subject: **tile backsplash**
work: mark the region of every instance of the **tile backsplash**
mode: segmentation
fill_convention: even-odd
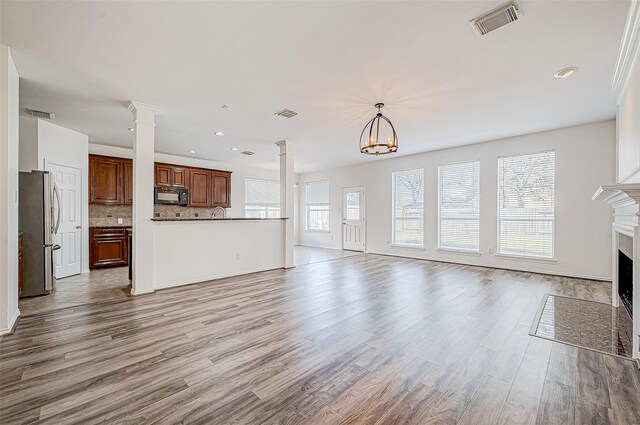
[[[89,227],[102,226],[132,226],[132,205],[126,205],[115,206],[107,205],[101,205],[89,204]],[[123,222],[118,224],[118,218],[121,218]]]
[[[155,218],[170,218],[181,217],[188,218],[201,217],[205,217],[209,218],[213,216],[214,208],[189,207],[185,207],[166,205],[154,205]]]
[[[96,205],[92,204],[89,207],[89,223],[90,227],[101,226],[132,226],[132,206],[128,205],[124,206]],[[205,208],[185,207],[166,205],[154,205],[154,217],[161,218],[169,218],[182,217],[186,218],[203,217],[209,218],[213,216],[214,208]],[[123,223],[118,223],[118,218],[122,219]]]

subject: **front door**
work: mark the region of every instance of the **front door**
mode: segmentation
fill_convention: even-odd
[[[364,187],[343,188],[343,249],[364,252],[365,248],[365,228]]]
[[[60,245],[60,249],[54,252],[54,275],[58,279],[81,273],[82,233],[82,173],[80,169],[50,163],[48,167],[53,177],[60,201],[59,205],[53,206],[60,209],[54,213],[54,220],[60,213],[60,223],[57,232],[54,236],[54,243]]]

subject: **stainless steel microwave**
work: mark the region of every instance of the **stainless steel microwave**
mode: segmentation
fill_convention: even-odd
[[[157,204],[173,205],[182,206],[188,206],[189,199],[188,196],[188,189],[184,188],[166,187],[154,187],[154,203]]]

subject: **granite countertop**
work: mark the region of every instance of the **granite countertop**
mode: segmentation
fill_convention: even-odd
[[[167,221],[171,222],[182,221],[266,221],[281,220],[285,220],[288,218],[246,218],[242,217],[234,218],[223,218],[201,217],[183,217],[185,218],[177,217],[159,217],[150,219],[153,221],[163,222]]]

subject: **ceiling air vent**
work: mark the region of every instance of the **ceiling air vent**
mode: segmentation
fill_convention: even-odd
[[[247,155],[249,156],[254,155],[254,152],[250,151],[243,151],[242,153],[243,155]]]
[[[280,111],[277,112],[273,115],[280,116],[286,118],[291,118],[297,115],[298,115],[298,113],[289,109],[285,108]]]
[[[521,17],[521,15],[516,4],[514,3],[507,3],[483,15],[472,20],[471,23],[482,36],[494,30],[517,20]]]
[[[54,119],[54,113],[47,112],[34,110],[28,108],[24,108],[27,114],[38,118],[49,119]]]

